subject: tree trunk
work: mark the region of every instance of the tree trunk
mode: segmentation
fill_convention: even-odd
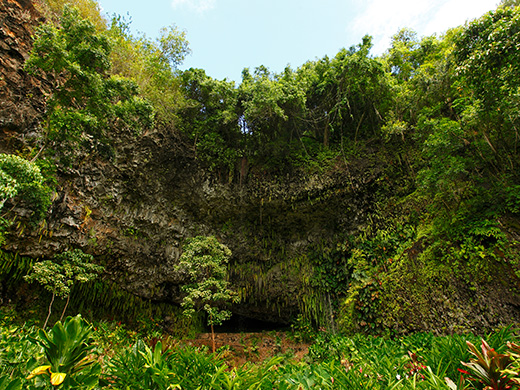
[[[323,143],[324,147],[328,147],[329,145],[329,137],[330,133],[329,126],[329,117],[327,114],[327,118],[323,134]]]
[[[211,326],[212,342],[212,352],[215,353],[215,340],[214,327],[212,323],[211,322]]]
[[[61,321],[62,321],[67,308],[69,303],[70,298],[70,294],[68,295],[67,296],[67,300],[64,308],[61,315],[60,320]]]
[[[45,329],[47,325],[49,319],[52,311],[51,312],[53,302],[55,297],[55,294],[53,293],[51,301],[49,307],[48,315],[43,326],[43,329]]]

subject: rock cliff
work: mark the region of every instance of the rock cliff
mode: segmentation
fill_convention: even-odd
[[[179,257],[182,239],[199,234],[215,234],[233,250],[233,263],[254,265],[247,273],[234,273],[239,280],[235,280],[248,295],[251,304],[237,306],[236,311],[244,315],[277,321],[287,322],[298,309],[298,301],[292,298],[301,288],[301,281],[298,274],[289,275],[281,264],[286,260],[302,255],[309,243],[321,241],[323,236],[333,236],[336,228],[352,228],[352,222],[360,217],[361,205],[357,193],[367,193],[363,189],[366,183],[353,184],[349,178],[337,174],[271,178],[260,172],[251,172],[246,183],[222,182],[199,165],[193,152],[174,128],[160,128],[136,138],[124,133],[113,135],[114,158],[109,161],[99,156],[80,152],[71,168],[58,167],[58,187],[47,220],[36,229],[21,225],[9,238],[4,250],[33,258],[50,257],[55,253],[78,246],[107,265],[107,276],[134,294],[155,301],[179,302],[179,277],[173,270]],[[49,91],[45,81],[28,75],[22,67],[31,47],[31,35],[41,19],[31,2],[1,0],[1,58],[2,90],[0,98],[0,122],[3,136],[1,148],[5,153],[36,145],[40,122],[45,109],[45,96]],[[284,256],[269,249],[274,243]],[[347,215],[337,209],[353,210]]]
[[[16,226],[3,249],[33,258],[46,258],[70,248],[80,248],[93,255],[107,267],[106,277],[131,293],[155,302],[179,303],[181,276],[174,271],[185,237],[214,234],[233,251],[232,281],[244,300],[233,308],[234,312],[246,317],[288,323],[301,309],[309,274],[308,265],[302,259],[309,250],[332,240],[340,234],[355,233],[368,224],[367,218],[374,206],[374,196],[384,181],[382,164],[375,159],[361,159],[347,169],[338,159],[338,168],[311,174],[301,173],[274,176],[253,167],[247,171],[247,176],[221,179],[200,165],[192,149],[172,126],[157,128],[138,137],[123,132],[112,135],[114,154],[113,159],[78,151],[72,167],[58,167],[58,186],[46,221],[36,228]],[[29,76],[22,68],[31,46],[31,34],[42,19],[29,0],[0,0],[0,152],[13,152],[26,147],[38,147],[39,124],[45,109],[45,97],[49,92],[47,81]],[[508,300],[504,300],[502,311],[493,316],[515,317],[517,308]],[[417,329],[434,329],[439,313],[424,319]],[[456,304],[445,309],[456,312],[460,306]],[[493,326],[501,322],[490,319],[486,326]],[[466,293],[461,292],[458,297],[463,301]],[[504,295],[501,291],[486,296]]]
[[[45,95],[48,91],[45,81],[36,79],[28,75],[23,69],[24,63],[28,56],[31,49],[31,36],[35,27],[43,21],[31,1],[19,0],[6,0],[1,2],[0,9],[0,127],[1,131],[0,136],[2,140],[0,148],[4,149],[14,146],[10,143],[21,137],[30,137],[38,127],[41,116],[45,109]]]

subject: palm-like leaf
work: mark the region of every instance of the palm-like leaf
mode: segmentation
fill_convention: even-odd
[[[486,341],[482,340],[481,343],[481,352],[469,341],[467,343],[469,351],[475,358],[471,358],[469,363],[462,362],[470,371],[470,376],[485,385],[487,389],[494,390],[505,390],[510,389],[514,382],[506,370],[512,361],[510,354],[500,354],[490,347]]]
[[[92,328],[79,315],[75,317],[68,317],[63,324],[59,320],[49,332],[40,329],[38,342],[44,349],[47,358],[52,367],[52,372],[59,372],[71,374],[77,372],[90,365],[93,361],[86,358],[88,353],[93,347],[88,343],[91,337],[91,332]]]

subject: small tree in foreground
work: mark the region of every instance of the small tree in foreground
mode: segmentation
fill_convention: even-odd
[[[27,282],[38,281],[44,288],[52,293],[52,298],[48,310],[48,314],[43,327],[45,329],[52,311],[52,307],[55,297],[68,298],[61,315],[60,320],[62,320],[68,305],[70,297],[70,291],[75,282],[82,283],[94,280],[105,268],[92,263],[93,256],[85,253],[79,249],[75,249],[54,256],[54,260],[47,260],[36,263],[33,267],[29,274],[24,277]]]
[[[231,251],[224,245],[218,242],[216,238],[212,236],[208,237],[198,236],[187,241],[177,269],[189,276],[187,282],[181,289],[187,294],[183,299],[182,305],[185,315],[191,317],[196,311],[203,310],[207,313],[207,323],[211,327],[212,341],[212,351],[215,352],[215,342],[214,325],[220,325],[224,321],[230,318],[232,313],[222,307],[231,302],[238,302],[238,295],[228,287],[226,265],[231,255]]]

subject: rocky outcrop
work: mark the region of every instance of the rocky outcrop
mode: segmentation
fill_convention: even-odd
[[[55,253],[78,247],[96,256],[98,260],[106,265],[107,277],[116,282],[126,290],[141,297],[155,301],[180,302],[179,283],[183,280],[174,271],[184,238],[201,234],[215,234],[233,250],[233,282],[245,295],[245,302],[235,308],[236,312],[248,317],[287,322],[299,308],[298,299],[293,299],[302,290],[299,272],[287,272],[289,261],[304,254],[309,245],[333,235],[337,228],[347,230],[357,226],[369,194],[367,187],[375,176],[361,175],[354,181],[342,171],[327,174],[272,177],[252,169],[241,170],[242,176],[233,180],[220,180],[200,166],[191,148],[171,126],[151,131],[138,137],[124,132],[112,135],[113,158],[108,158],[78,150],[71,167],[58,166],[58,185],[48,217],[37,228],[16,223],[4,250],[34,258],[51,258]],[[31,45],[31,36],[42,19],[29,1],[0,0],[0,75],[0,125],[1,133],[0,152],[12,152],[36,146],[49,86],[46,80],[31,76],[24,69],[24,62],[28,57]]]
[[[183,240],[194,235],[215,235],[232,250],[232,281],[244,300],[232,310],[237,314],[266,321],[286,323],[301,309],[309,268],[304,259],[309,250],[334,241],[338,234],[355,233],[368,224],[367,218],[375,204],[375,195],[388,179],[383,176],[384,167],[370,153],[347,167],[345,161],[338,160],[335,168],[312,174],[301,172],[288,175],[272,175],[249,166],[244,159],[238,177],[222,178],[205,170],[181,135],[172,127],[157,128],[138,137],[124,132],[112,135],[112,158],[77,150],[71,167],[59,166],[57,174],[58,186],[47,219],[36,227],[15,224],[4,250],[34,258],[48,258],[66,249],[81,248],[106,266],[106,277],[133,294],[154,301],[178,303],[180,299],[179,287],[183,277],[175,272]],[[37,145],[40,122],[45,109],[45,96],[49,91],[47,81],[28,75],[22,68],[31,46],[31,35],[41,18],[29,1],[0,0],[0,152],[12,152]],[[441,313],[426,317],[424,310],[413,317],[424,319],[424,323],[399,324],[407,329],[426,330],[434,328]],[[502,311],[494,313],[495,317],[505,316],[507,323],[519,310],[506,299]],[[459,294],[461,298],[445,310],[453,314],[464,306],[464,294]],[[494,286],[487,286],[482,295],[494,297],[489,291]],[[398,291],[410,295],[416,294],[406,287]],[[473,319],[480,314],[475,310],[466,314]],[[486,326],[494,326],[501,322],[489,320]]]
[[[322,175],[277,178],[250,177],[247,185],[220,182],[199,166],[192,153],[175,131],[162,128],[135,139],[120,133],[116,141],[114,161],[107,161],[95,155],[82,156],[81,162],[59,172],[59,188],[44,226],[21,233],[22,225],[12,234],[6,246],[6,250],[30,257],[48,257],[72,247],[78,247],[93,254],[107,265],[108,277],[116,281],[128,291],[150,300],[180,302],[179,284],[183,280],[174,271],[184,238],[200,234],[217,235],[233,252],[233,262],[239,271],[233,271],[235,285],[248,290],[249,304],[238,305],[234,310],[244,316],[285,323],[299,310],[297,296],[301,290],[300,274],[287,272],[289,260],[304,254],[310,245],[332,236],[337,228],[351,229],[366,204],[359,203],[367,183],[357,183],[358,191],[352,189],[352,184],[346,177]],[[277,247],[273,252],[265,245]],[[351,210],[348,215],[340,210]]]
[[[27,74],[23,69],[25,60],[28,58],[32,43],[32,35],[35,29],[43,20],[31,1],[25,0],[1,0],[0,5],[0,135],[1,139],[0,150],[14,146],[9,143],[14,142],[17,138],[34,136],[45,108],[45,95],[49,90],[44,80],[38,79]]]

